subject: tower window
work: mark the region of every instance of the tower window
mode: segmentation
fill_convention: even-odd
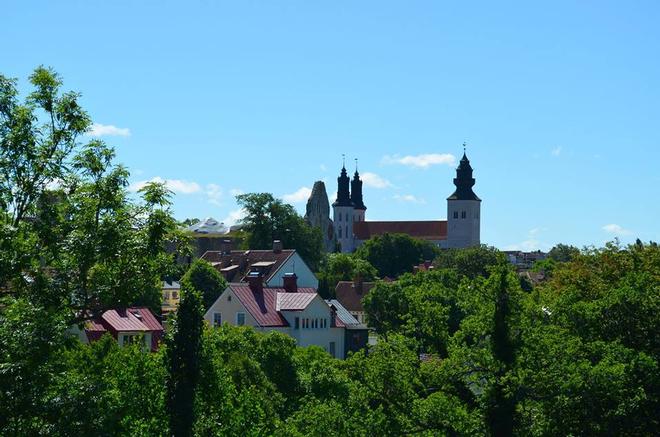
[[[342,229],[340,225],[339,230],[339,232],[338,232],[340,240],[342,237]]]
[[[466,211],[462,211],[461,214],[461,218],[464,219],[465,219],[467,214],[466,215]]]
[[[338,217],[339,220],[337,221],[341,222],[342,221],[342,217],[341,212]]]
[[[346,222],[350,222],[349,221],[348,213],[347,212],[345,218],[346,216]]]
[[[458,211],[454,211],[453,216],[454,219],[458,219]]]

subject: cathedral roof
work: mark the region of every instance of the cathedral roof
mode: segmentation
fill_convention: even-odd
[[[480,201],[479,197],[473,192],[472,188],[475,184],[475,180],[473,177],[473,170],[467,157],[465,151],[463,156],[456,171],[456,178],[454,178],[454,184],[456,188],[455,192],[446,200],[473,200]]]
[[[433,241],[444,240],[447,238],[447,221],[365,221],[353,223],[353,232],[357,240],[367,240],[373,236],[380,235],[387,233],[392,234],[399,233],[406,234],[414,238]]]

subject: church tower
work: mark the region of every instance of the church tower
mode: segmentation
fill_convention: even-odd
[[[353,221],[356,222],[365,220],[365,213],[367,208],[364,204],[363,200],[362,189],[363,182],[360,180],[359,175],[357,168],[357,158],[356,160],[356,170],[354,174],[353,180],[351,182],[351,201],[354,207]]]
[[[462,248],[479,245],[480,243],[480,209],[481,199],[473,192],[472,188],[476,182],[473,176],[473,170],[467,157],[464,150],[464,154],[456,171],[456,177],[453,182],[456,187],[455,191],[451,196],[447,198],[447,248]]]
[[[340,247],[342,253],[351,253],[354,249],[353,226],[352,228],[354,210],[354,206],[352,202],[349,189],[350,179],[348,176],[344,165],[338,178],[338,188],[336,201],[332,204],[333,210],[333,220],[335,231],[335,236]]]

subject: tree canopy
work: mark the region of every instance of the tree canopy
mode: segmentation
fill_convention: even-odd
[[[202,303],[204,311],[208,310],[227,287],[227,282],[223,276],[209,263],[202,259],[196,259],[192,263],[187,271],[181,279],[181,283],[182,287],[199,291],[202,296]]]
[[[365,260],[375,267],[380,277],[388,277],[395,278],[404,273],[411,272],[414,266],[426,260],[433,260],[436,256],[439,250],[436,246],[426,241],[414,239],[405,234],[393,234],[385,233],[385,234],[373,237],[362,244],[355,252],[355,256]]]

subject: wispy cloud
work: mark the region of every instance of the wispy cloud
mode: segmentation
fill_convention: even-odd
[[[627,236],[632,234],[634,233],[630,230],[625,228],[617,224],[607,224],[602,227],[603,230],[611,234],[619,236]]]
[[[201,187],[198,183],[184,180],[174,179],[164,179],[158,176],[157,176],[149,180],[140,181],[130,185],[129,188],[130,191],[137,191],[144,187],[147,183],[151,182],[164,183],[167,188],[177,194],[192,194],[201,191]]]
[[[559,146],[551,150],[551,155],[556,157],[560,155],[562,151],[562,147],[560,146]]]
[[[324,172],[327,171],[327,167],[323,164],[320,164],[320,170]]]
[[[246,216],[246,212],[245,210],[241,208],[242,209],[238,209],[230,211],[227,217],[223,220],[222,221],[225,225],[230,226],[237,224],[238,222]]]
[[[310,196],[312,192],[311,188],[307,187],[302,187],[293,193],[283,195],[282,197],[285,202],[292,203],[301,203],[306,201]]]
[[[434,165],[445,165],[454,166],[456,162],[456,157],[451,154],[439,154],[435,153],[433,154],[407,155],[402,157],[398,155],[391,156],[387,155],[382,158],[382,163],[387,164],[400,164],[415,168],[427,168]]]
[[[219,206],[221,205],[221,199],[223,194],[223,190],[219,185],[211,183],[206,185],[205,190],[207,197],[209,203]]]
[[[548,229],[538,227],[529,230],[527,234],[527,238],[521,242],[509,245],[504,247],[504,250],[511,250],[527,252],[535,251],[540,250],[548,250],[551,246],[539,240],[539,236],[542,232]]]
[[[113,125],[104,125],[100,123],[93,123],[87,133],[88,136],[98,137],[105,136],[123,136],[125,137],[130,136],[130,130],[127,128],[120,128]]]
[[[415,203],[420,204],[424,204],[427,202],[422,198],[418,198],[415,196],[411,194],[395,194],[392,199],[402,202]]]
[[[381,189],[394,186],[387,180],[374,173],[366,172],[361,175],[361,179],[365,185],[373,188]]]

